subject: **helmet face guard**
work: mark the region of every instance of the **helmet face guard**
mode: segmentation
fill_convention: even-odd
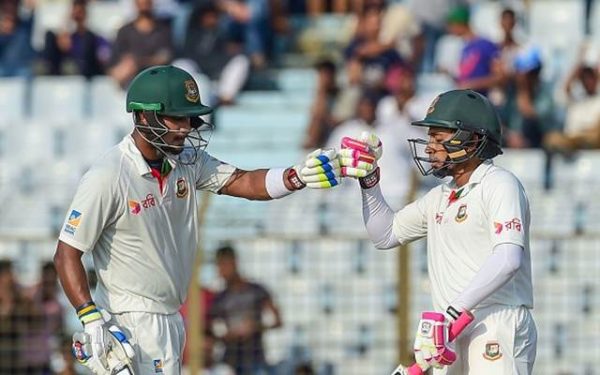
[[[209,142],[212,133],[213,125],[205,121],[199,117],[190,117],[192,129],[187,131],[169,129],[165,123],[161,121],[160,115],[157,111],[147,110],[139,112],[133,112],[133,119],[135,128],[145,141],[146,141],[166,157],[181,164],[194,164],[198,159],[199,152],[205,149]],[[163,139],[167,134],[174,133],[182,133],[187,132],[183,145],[172,145]],[[142,112],[147,121],[147,125],[143,123],[138,115]],[[203,133],[207,133],[206,137],[201,136]]]
[[[448,154],[446,159],[440,167],[434,168],[433,165],[426,166],[425,162],[430,164],[441,161],[432,159],[425,151],[430,142],[424,139],[408,139],[413,159],[417,167],[423,176],[432,175],[438,178],[443,178],[449,175],[454,166],[465,162],[475,157],[481,158],[490,143],[488,137],[468,130],[458,129],[454,134],[452,138],[441,143]],[[474,150],[470,152],[466,149],[474,147]],[[477,134],[479,139],[472,138]]]

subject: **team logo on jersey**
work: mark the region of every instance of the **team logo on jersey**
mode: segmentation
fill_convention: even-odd
[[[467,211],[466,213],[467,207],[467,205],[466,204],[462,204],[459,208],[456,216],[455,219],[456,222],[463,222],[468,216]]]
[[[163,361],[160,359],[154,359],[153,362],[154,368],[155,373],[163,373]]]
[[[502,353],[500,351],[500,347],[498,342],[496,341],[490,341],[486,343],[485,347],[485,351],[482,356],[486,359],[490,361],[494,361],[499,359],[502,357]]]
[[[176,196],[179,198],[184,198],[187,196],[188,192],[188,188],[186,180],[183,178],[179,178],[176,183]]]
[[[142,208],[139,202],[135,200],[128,200],[128,204],[129,208],[131,214],[136,215],[140,214]]]
[[[186,80],[184,83],[186,92],[185,95],[186,100],[193,103],[197,103],[199,100],[199,91],[197,86],[194,80],[190,79],[191,80]]]
[[[74,235],[74,234],[80,223],[82,214],[78,211],[76,210],[72,210],[65,224],[64,228],[64,232]]]

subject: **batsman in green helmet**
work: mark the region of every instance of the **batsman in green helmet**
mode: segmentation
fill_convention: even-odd
[[[192,275],[198,240],[197,196],[195,189],[254,200],[267,200],[281,198],[305,187],[323,189],[337,186],[340,178],[340,164],[336,150],[314,150],[297,167],[242,170],[210,156],[205,150],[208,141],[200,133],[213,127],[201,118],[212,110],[202,104],[197,83],[186,71],[173,66],[153,66],[139,73],[132,82],[127,93],[126,110],[133,116],[133,131],[99,159],[82,178],[61,229],[54,261],[61,283],[83,326],[73,337],[73,352],[77,360],[95,374],[143,375],[157,373],[180,374],[184,333],[183,321],[178,311],[184,301]],[[81,258],[84,253],[91,253],[98,278],[98,287],[92,297]]]
[[[388,249],[422,238],[427,238],[428,271],[434,310],[421,313],[413,348],[417,364],[408,368],[401,365],[393,371],[393,375],[422,374],[432,367],[434,375],[532,375],[537,345],[537,330],[530,311],[533,307],[533,301],[529,239],[530,212],[528,198],[520,181],[510,172],[493,164],[492,159],[501,153],[501,128],[496,111],[487,98],[472,90],[453,90],[441,94],[433,100],[424,119],[411,123],[415,126],[427,128],[428,139],[409,139],[415,161],[422,174],[444,178],[443,183],[395,213],[386,202],[379,186],[379,168],[376,161],[383,155],[383,145],[375,134],[366,133],[359,139],[343,138],[340,153],[342,176],[357,178],[362,188],[363,214],[367,232],[377,248]]]

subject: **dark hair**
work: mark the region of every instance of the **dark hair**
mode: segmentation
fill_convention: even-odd
[[[11,260],[7,259],[1,259],[0,262],[0,274],[12,271],[13,262]]]
[[[593,67],[589,66],[582,66],[580,70],[580,78],[585,78],[583,77],[590,76],[595,77],[597,76],[597,72]]]
[[[88,1],[86,0],[73,0],[72,3],[72,7],[79,6],[87,7]]]
[[[324,70],[330,73],[335,74],[336,70],[336,66],[334,62],[328,59],[323,59],[314,64],[314,68],[317,70]]]
[[[513,9],[509,8],[505,8],[501,13],[502,18],[503,17],[506,16],[510,16],[514,18],[516,17],[516,13]]]
[[[43,273],[45,273],[49,271],[56,273],[56,270],[53,262],[52,261],[48,261],[43,263],[41,269]]]
[[[236,257],[236,253],[233,247],[229,245],[224,245],[226,246],[219,247],[216,251],[216,259],[235,259]]]

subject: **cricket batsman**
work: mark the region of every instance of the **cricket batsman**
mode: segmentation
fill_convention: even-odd
[[[470,90],[456,90],[443,93],[432,102],[425,118],[411,124],[428,128],[428,139],[409,139],[415,162],[423,175],[433,175],[439,178],[451,178],[397,212],[391,210],[382,195],[379,185],[379,169],[376,164],[382,152],[382,144],[374,134],[364,134],[360,140],[347,138],[343,140],[340,155],[343,175],[358,178],[362,188],[363,214],[367,232],[377,248],[388,249],[423,237],[427,237],[428,267],[434,311],[422,312],[414,344],[414,353],[420,372],[433,368],[434,375],[531,375],[536,355],[537,331],[530,310],[533,304],[529,241],[530,216],[528,199],[521,183],[512,173],[493,164],[492,159],[501,153],[501,126],[496,111],[485,96]],[[472,313],[474,319],[451,344],[450,327],[464,313]],[[416,373],[399,368],[393,374]]]
[[[95,374],[180,374],[185,335],[183,321],[178,311],[185,298],[192,274],[198,239],[197,197],[194,190],[201,190],[254,200],[267,200],[281,198],[307,186],[311,188],[329,188],[339,184],[340,166],[336,150],[317,150],[308,155],[303,164],[294,167],[245,171],[214,158],[204,151],[207,144],[200,131],[211,127],[199,117],[210,113],[212,109],[202,104],[196,82],[187,72],[172,66],[153,66],[139,73],[132,82],[127,92],[126,109],[133,117],[133,131],[95,163],[81,180],[60,233],[54,260],[61,283],[83,326],[83,330],[74,335],[73,352],[77,359]],[[89,251],[92,255],[98,278],[97,290],[92,298],[81,256]]]

